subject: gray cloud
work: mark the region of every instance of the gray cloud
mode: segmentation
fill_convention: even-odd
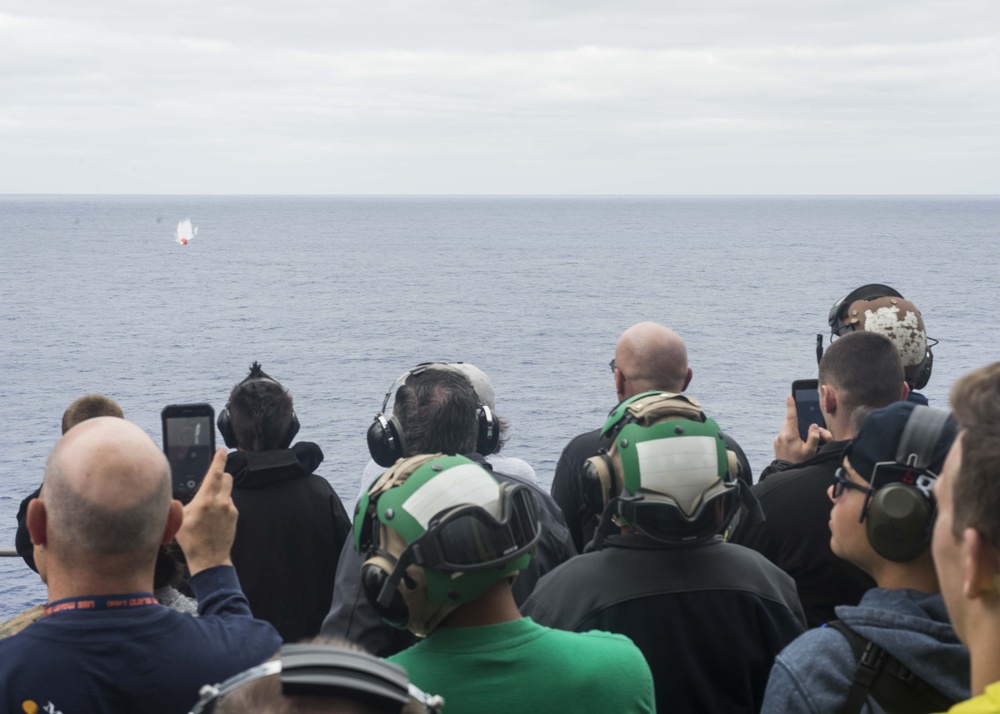
[[[668,3],[548,2],[376,2],[319,10],[310,2],[202,4],[100,2],[97,7],[55,0],[7,3],[0,13],[0,192],[331,193],[879,193],[998,192],[1000,49],[1000,7],[994,2],[692,2]]]

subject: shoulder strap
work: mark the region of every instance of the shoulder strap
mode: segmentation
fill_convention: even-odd
[[[869,694],[888,712],[909,712],[915,714],[928,714],[947,710],[957,701],[947,697],[913,673],[884,649],[854,631],[841,621],[835,620],[826,624],[844,635],[858,664],[841,714],[859,714]]]

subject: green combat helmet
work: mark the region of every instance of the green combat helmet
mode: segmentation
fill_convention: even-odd
[[[424,637],[458,606],[478,599],[488,588],[501,579],[511,579],[529,563],[542,528],[536,497],[522,484],[500,483],[489,471],[463,456],[419,455],[401,460],[376,480],[358,503],[354,521],[354,547],[366,559],[362,567],[362,590],[381,617],[389,623]]]
[[[739,467],[734,453],[727,450],[720,428],[714,420],[705,416],[697,400],[685,395],[666,392],[646,392],[624,401],[611,413],[602,430],[602,436],[613,436],[612,446],[586,461],[584,470],[588,500],[604,513],[596,547],[600,546],[609,521],[621,526],[628,526],[659,542],[669,544],[697,544],[725,531],[739,509],[741,487],[736,478]]]

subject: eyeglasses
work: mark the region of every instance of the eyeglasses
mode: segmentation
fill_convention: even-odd
[[[834,476],[835,480],[832,490],[832,498],[837,499],[843,494],[846,489],[850,489],[859,491],[869,496],[874,494],[875,490],[861,485],[847,479],[846,475],[846,471],[843,467],[839,467],[835,472]]]
[[[618,368],[616,363],[616,359],[612,359],[609,363],[609,366],[613,375],[617,369],[620,373],[622,371]],[[628,382],[628,378],[622,372],[622,379]]]

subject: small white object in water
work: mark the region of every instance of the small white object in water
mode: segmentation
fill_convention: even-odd
[[[176,241],[182,245],[187,245],[190,240],[197,235],[198,230],[197,227],[192,227],[190,217],[179,222],[177,226],[177,230]]]

